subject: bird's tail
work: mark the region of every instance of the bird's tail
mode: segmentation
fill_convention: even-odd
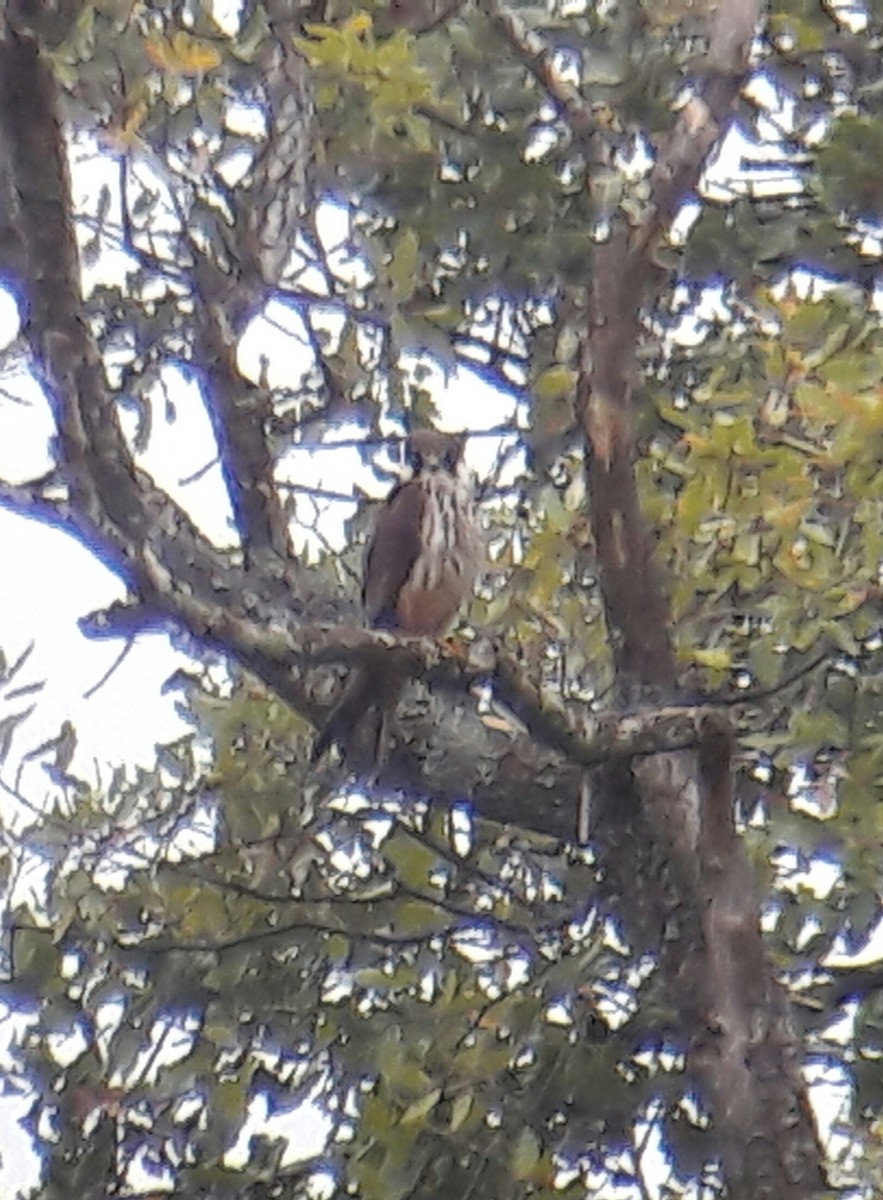
[[[315,764],[332,745],[337,745],[346,757],[355,751],[367,754],[375,763],[382,760],[383,752],[384,728],[387,716],[394,707],[405,684],[405,677],[389,672],[374,672],[360,667],[354,669],[341,695],[313,744],[310,761]]]

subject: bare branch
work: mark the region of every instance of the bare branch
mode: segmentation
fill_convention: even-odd
[[[497,0],[482,0],[481,7],[485,10],[492,25],[498,30],[558,111],[566,120],[575,134],[582,138],[595,132],[596,123],[593,114],[578,90],[562,79],[555,68],[548,48],[539,36],[529,29],[523,20]]]

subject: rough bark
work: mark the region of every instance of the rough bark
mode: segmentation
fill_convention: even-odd
[[[608,897],[622,914],[627,930],[643,946],[659,949],[661,969],[688,1046],[688,1070],[699,1082],[708,1101],[729,1195],[736,1200],[804,1200],[823,1185],[820,1153],[800,1071],[800,1045],[790,1021],[786,996],[764,952],[759,920],[759,895],[733,817],[731,732],[726,721],[708,721],[698,751],[657,754],[605,767],[599,795],[603,814],[598,832]],[[585,434],[591,521],[597,543],[602,590],[621,696],[647,701],[671,693],[675,675],[664,586],[653,560],[653,537],[642,514],[633,470],[632,391],[642,308],[653,298],[652,250],[679,205],[699,182],[702,166],[737,98],[757,13],[753,0],[722,0],[711,22],[706,76],[657,154],[646,218],[636,230],[620,225],[597,251],[577,406]]]

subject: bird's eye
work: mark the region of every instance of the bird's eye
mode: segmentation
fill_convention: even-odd
[[[444,464],[447,469],[451,471],[455,469],[459,457],[457,448],[453,448],[444,455]]]

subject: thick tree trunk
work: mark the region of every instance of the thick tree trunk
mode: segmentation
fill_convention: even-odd
[[[598,834],[608,896],[621,913],[629,936],[645,949],[656,949],[668,996],[680,1017],[689,1073],[698,1080],[712,1114],[712,1144],[721,1157],[728,1193],[734,1200],[805,1200],[822,1186],[821,1155],[800,1072],[800,1044],[789,1020],[787,998],[765,954],[759,920],[760,897],[733,818],[731,731],[720,718],[707,721],[697,750],[652,755],[601,771]],[[642,514],[633,469],[631,396],[641,306],[649,299],[650,250],[689,184],[695,184],[705,154],[738,92],[739,75],[713,76],[694,113],[685,115],[656,161],[655,197],[646,226],[635,232],[622,228],[596,253],[588,331],[578,400],[585,436],[591,517],[620,696],[632,704],[670,698],[675,675],[664,586],[653,558],[653,538]],[[746,41],[734,42],[734,28],[749,34],[753,24],[733,0],[734,13],[725,21],[727,3],[719,6],[720,53],[743,54]]]

